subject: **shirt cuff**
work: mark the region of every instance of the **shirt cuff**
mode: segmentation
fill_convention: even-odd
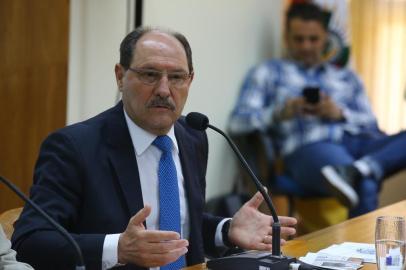
[[[225,218],[227,219],[223,219],[217,226],[215,236],[215,246],[218,247],[226,247],[223,241],[222,232],[222,228],[225,222],[227,222],[227,221],[232,219],[230,218]]]
[[[121,234],[107,234],[104,240],[102,258],[102,270],[110,269],[111,268],[117,265],[118,265],[118,243],[120,235]]]

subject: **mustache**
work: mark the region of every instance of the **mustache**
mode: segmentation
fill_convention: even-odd
[[[158,96],[153,99],[147,104],[147,108],[156,107],[164,107],[169,109],[173,111],[175,110],[175,104],[167,97],[162,97]]]

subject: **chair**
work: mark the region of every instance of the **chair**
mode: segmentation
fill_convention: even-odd
[[[294,180],[284,173],[282,160],[278,155],[275,145],[272,140],[272,133],[258,130],[244,135],[232,135],[233,139],[239,147],[241,151],[256,174],[270,192],[273,200],[283,197],[287,198],[287,215],[292,216],[298,214],[302,221],[301,229],[304,233],[313,231],[338,223],[347,219],[348,215],[348,210],[340,204],[335,198],[329,197],[322,197],[318,195],[306,193]],[[249,176],[244,172],[242,173],[245,185],[252,194],[256,189],[251,182],[246,180]]]
[[[16,208],[8,210],[4,212],[0,215],[0,223],[8,239],[10,239],[14,229],[13,225],[15,222],[19,217],[21,213],[23,208],[21,206],[20,208]]]

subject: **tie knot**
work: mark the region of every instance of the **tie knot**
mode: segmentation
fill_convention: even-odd
[[[166,135],[162,136],[158,136],[153,142],[153,146],[154,145],[159,148],[162,152],[166,153],[170,153],[172,149],[172,142],[170,138]]]

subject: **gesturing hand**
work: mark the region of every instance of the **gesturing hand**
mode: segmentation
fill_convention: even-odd
[[[255,250],[272,250],[272,228],[273,218],[260,212],[258,208],[263,201],[263,197],[258,191],[234,216],[231,222],[229,232],[229,238],[230,242],[244,249]],[[288,226],[294,226],[297,222],[296,218],[288,217],[278,217],[281,224],[281,233],[282,237],[296,234],[296,229]],[[285,242],[282,238],[281,245]]]
[[[144,222],[151,212],[151,206],[146,206],[131,218],[125,231],[120,235],[118,245],[118,262],[122,264],[132,263],[144,267],[155,267],[165,265],[175,261],[187,252],[188,240],[180,239],[180,235],[176,232],[152,230],[147,230],[143,224]]]

